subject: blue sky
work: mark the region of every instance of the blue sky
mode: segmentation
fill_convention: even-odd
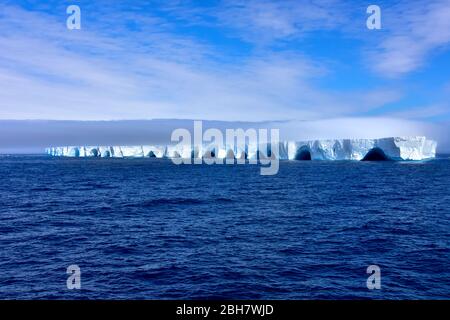
[[[0,119],[109,120],[162,118],[259,121],[268,120],[315,120],[341,118],[382,117],[417,121],[444,126],[450,123],[450,0],[420,1],[271,1],[265,0],[187,1],[22,1],[0,1]],[[381,7],[382,30],[369,30],[366,26],[366,9],[371,3]],[[67,30],[66,25],[66,7],[72,3],[81,7],[81,30]]]

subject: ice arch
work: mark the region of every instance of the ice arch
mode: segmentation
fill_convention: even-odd
[[[80,157],[80,150],[77,148],[73,148],[70,153],[70,155],[71,153],[73,157]]]
[[[99,154],[97,149],[95,148],[94,148],[90,150],[90,155],[94,157],[98,157]]]
[[[258,150],[257,155],[257,159],[268,159],[272,158],[272,153],[271,146],[269,143],[267,146],[262,148],[263,149]]]
[[[107,150],[105,151],[101,154],[101,157],[107,158],[111,157],[110,151]]]
[[[370,150],[368,152],[364,157],[362,160],[363,161],[386,161],[390,160],[389,158],[381,148],[375,147],[377,148],[373,148]]]
[[[210,149],[205,152],[203,156],[203,158],[215,158],[216,156],[215,148],[211,149]]]
[[[310,149],[307,147],[300,147],[296,152],[294,159],[297,160],[312,160],[311,153]]]

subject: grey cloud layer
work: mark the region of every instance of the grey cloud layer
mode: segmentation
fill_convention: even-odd
[[[44,148],[50,146],[83,145],[130,145],[163,144],[169,143],[172,131],[178,128],[185,128],[192,131],[193,127],[193,120],[165,120],[105,121],[14,121],[0,120],[0,153],[26,152],[43,152]],[[448,126],[436,127],[421,122],[384,118],[339,118],[333,119],[310,121],[253,122],[239,122],[207,121],[203,122],[203,128],[217,128],[223,132],[227,129],[248,128],[275,128],[280,130],[280,140],[295,140],[361,138],[372,139],[393,136],[410,136],[423,135],[438,141],[438,152],[450,152],[450,146]]]

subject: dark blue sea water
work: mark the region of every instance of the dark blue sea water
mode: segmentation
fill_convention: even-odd
[[[0,156],[0,299],[7,299],[214,299],[333,299],[374,298],[401,299],[450,298],[450,159],[425,162],[320,162],[302,161],[282,162],[279,175],[262,177],[256,165],[174,165],[168,160],[146,159],[71,159],[37,156]],[[66,268],[73,263],[81,267],[81,289],[68,290]],[[368,290],[366,268],[374,264],[381,268],[381,290]]]

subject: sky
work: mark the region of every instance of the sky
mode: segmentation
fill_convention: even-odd
[[[401,129],[403,123],[420,123],[422,127],[435,128],[445,138],[450,122],[450,0],[412,1],[299,1],[240,0],[184,1],[173,0],[155,1],[0,1],[0,120],[91,120],[196,119],[232,121],[305,121],[311,123],[333,119],[355,119],[344,124],[361,128],[372,118],[371,126],[383,127],[389,124]],[[366,25],[368,5],[377,4],[381,10],[381,30],[369,30]],[[81,10],[81,30],[69,30],[66,25],[68,5],[78,5]],[[379,119],[395,119],[385,123]]]

